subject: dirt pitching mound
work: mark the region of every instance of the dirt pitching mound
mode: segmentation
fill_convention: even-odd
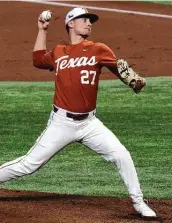
[[[75,223],[143,223],[148,220],[140,218],[133,208],[130,200],[122,198],[102,197],[95,197],[64,195],[60,195],[51,193],[28,192],[20,191],[16,191],[0,190],[1,197],[0,198],[0,223],[10,223],[8,222],[16,223]],[[172,217],[171,219],[172,201],[170,200],[153,200],[153,199],[149,201],[149,205],[156,210],[159,215],[157,219],[153,220],[149,220],[149,222],[154,223],[160,222],[167,223],[171,223]]]

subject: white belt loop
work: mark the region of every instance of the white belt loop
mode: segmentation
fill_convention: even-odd
[[[92,110],[94,111],[89,112],[89,116],[88,117],[90,118],[94,116],[95,116],[96,113],[96,109]]]

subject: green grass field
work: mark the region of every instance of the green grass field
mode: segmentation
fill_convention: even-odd
[[[145,2],[155,3],[156,4],[160,4],[171,5],[172,3],[171,1],[165,0],[163,1],[159,0],[155,1],[147,0]]]
[[[145,197],[150,198],[172,198],[172,150],[171,146],[172,120],[172,77],[161,77],[159,78],[147,78],[147,87],[138,95],[118,80],[108,81],[101,81],[98,96],[97,113],[97,117],[101,119],[107,127],[113,131],[130,152],[135,163]],[[48,163],[37,172],[32,175],[28,176],[12,181],[0,185],[0,188],[12,189],[19,190],[40,191],[72,194],[95,195],[102,195],[118,197],[124,197],[128,195],[123,183],[120,178],[117,170],[111,163],[107,163],[103,158],[88,149],[77,144],[72,144],[64,149],[59,153]],[[54,86],[52,82],[41,83],[33,82],[0,82],[0,122],[1,126],[0,131],[0,164],[18,157],[25,154],[33,144],[39,135],[44,129],[50,113]]]

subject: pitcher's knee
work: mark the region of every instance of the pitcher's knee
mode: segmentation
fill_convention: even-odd
[[[130,151],[128,151],[125,149],[121,149],[120,151],[116,152],[116,151],[109,153],[109,161],[112,162],[121,162],[125,163],[131,160],[131,156],[129,152]]]
[[[36,163],[32,162],[30,162],[30,161],[26,159],[27,160],[22,160],[20,163],[21,170],[24,174],[28,175],[26,174],[31,174],[35,172],[40,168],[41,164]]]
[[[14,179],[27,175],[34,173],[35,171],[39,169],[42,164],[42,162],[38,162],[34,160],[29,159],[24,156],[23,156],[11,162],[6,163],[0,167],[0,183],[1,183]]]

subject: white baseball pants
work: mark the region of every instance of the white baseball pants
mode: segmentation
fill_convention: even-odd
[[[94,112],[90,112],[89,117],[84,120],[80,121],[75,121],[71,118],[66,118],[66,110],[60,109],[56,114],[52,111],[46,128],[39,137],[34,145],[25,156],[20,157],[13,161],[3,164],[0,168],[0,183],[8,181],[34,172],[37,170],[52,158],[56,153],[69,144],[73,142],[78,141],[104,157],[107,161],[111,161],[112,163],[116,165],[123,180],[133,201],[136,202],[143,199],[143,195],[141,191],[140,186],[135,167],[131,158],[130,154],[113,133],[107,128],[103,124],[99,119],[94,116]]]

